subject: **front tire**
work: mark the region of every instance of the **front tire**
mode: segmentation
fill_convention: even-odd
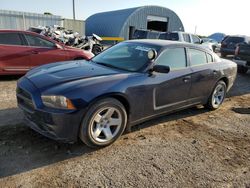
[[[82,121],[80,129],[80,138],[84,143],[90,147],[94,148],[103,147],[110,145],[120,137],[124,131],[127,123],[127,115],[126,111],[124,107],[118,100],[111,98],[107,98],[98,101],[91,106],[85,115]]]
[[[207,104],[204,106],[211,110],[215,110],[218,109],[223,102],[226,95],[226,90],[227,88],[225,82],[221,80],[222,81],[217,82],[216,86],[215,86],[213,91],[208,100]]]

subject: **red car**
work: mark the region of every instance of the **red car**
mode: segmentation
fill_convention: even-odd
[[[48,38],[32,32],[12,30],[0,30],[0,75],[10,75],[25,74],[29,70],[34,67],[53,62],[72,60],[80,59],[84,59],[88,60],[95,56],[90,52],[84,51],[76,48],[68,47],[64,45],[52,40]]]

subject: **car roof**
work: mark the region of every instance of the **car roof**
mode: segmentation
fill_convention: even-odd
[[[40,35],[34,32],[21,30],[12,30],[0,29],[0,32],[4,32],[8,33],[6,32],[10,33],[17,32],[22,33],[26,33],[31,34]]]
[[[173,41],[168,40],[152,39],[139,39],[135,40],[130,40],[125,42],[136,43],[141,43],[145,44],[154,45],[162,47],[175,46],[188,47],[195,48],[203,50],[207,50],[205,51],[210,52],[210,50],[203,46],[198,44],[194,44],[185,42]]]
[[[51,39],[50,38],[39,34],[31,31],[17,30],[6,30],[0,29],[0,33],[18,33],[29,34],[33,35],[38,36],[45,39],[50,41],[54,43],[56,43],[61,45],[63,44],[59,43],[58,42]]]

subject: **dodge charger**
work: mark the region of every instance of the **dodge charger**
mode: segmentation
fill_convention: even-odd
[[[41,66],[33,69],[18,81],[17,88],[17,98],[19,107],[23,110],[26,123],[29,127],[43,135],[52,139],[64,142],[75,142],[79,138],[87,145],[91,147],[103,147],[109,145],[119,138],[125,130],[129,130],[131,126],[141,123],[147,120],[196,105],[203,105],[207,108],[213,110],[218,109],[222,103],[227,93],[233,84],[237,73],[237,65],[232,61],[221,59],[214,53],[200,46],[192,44],[160,40],[135,40],[122,42],[110,48],[88,61],[82,60],[68,63],[60,62]]]

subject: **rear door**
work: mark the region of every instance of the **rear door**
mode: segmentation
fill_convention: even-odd
[[[22,40],[21,35],[17,32],[0,32],[0,71],[4,74],[22,74],[28,71],[30,67],[30,56],[31,52],[29,48],[30,47],[27,47],[24,40]]]
[[[29,45],[30,49],[32,53],[31,58],[31,67],[34,67],[49,63],[55,62],[64,61],[68,60],[67,52],[63,49],[57,47],[56,44],[39,36],[34,35],[30,34],[24,34],[24,36],[26,40]]]
[[[191,77],[192,83],[190,93],[190,98],[191,98],[193,102],[201,102],[209,97],[214,86],[219,77],[220,71],[219,73],[220,68],[218,63],[213,62],[213,56],[209,53],[196,49],[189,48],[188,51],[191,69],[192,69],[192,73]]]

